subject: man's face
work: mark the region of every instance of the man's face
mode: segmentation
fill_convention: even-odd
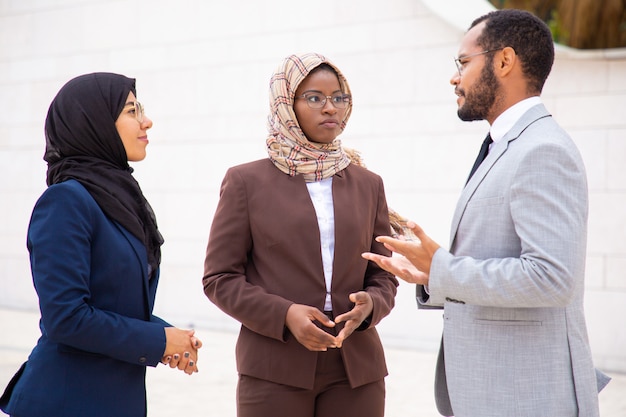
[[[457,101],[458,107],[457,114],[462,121],[489,120],[490,111],[492,112],[501,92],[501,86],[493,71],[491,53],[487,53],[475,42],[486,24],[482,23],[468,31],[461,43],[457,60],[458,70],[450,81],[455,87],[455,92],[458,97]]]
[[[464,121],[487,120],[490,112],[493,108],[500,90],[500,85],[498,80],[495,76],[491,65],[483,65],[479,78],[474,83],[464,87],[457,87],[457,93],[461,95],[464,99],[458,108],[457,113],[459,118]]]

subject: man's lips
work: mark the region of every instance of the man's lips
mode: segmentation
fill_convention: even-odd
[[[457,99],[456,101],[458,105],[460,104],[462,99],[464,99],[464,95],[460,90],[456,90],[455,88],[454,92],[457,97]]]

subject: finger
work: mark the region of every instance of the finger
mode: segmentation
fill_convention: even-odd
[[[354,331],[355,327],[348,322],[347,322],[343,329],[339,333],[336,338],[337,342],[337,348],[341,348],[343,344],[343,340],[344,342]]]
[[[423,237],[427,237],[424,232],[423,230],[419,225],[412,221],[408,221],[410,222],[407,222],[407,227],[409,227],[416,236],[422,240],[421,238]]]
[[[388,243],[385,241],[384,245],[387,249],[397,254],[401,255],[406,256],[416,250],[416,248],[419,248],[421,244],[421,238],[416,241],[404,240],[394,240]],[[421,235],[425,237],[424,233]]]
[[[387,257],[377,254],[369,252],[365,252],[360,255],[365,259],[374,262],[379,265],[380,265],[383,260],[387,258]]]
[[[178,369],[181,370],[185,370],[189,364],[190,360],[191,360],[189,352],[184,352],[182,357],[178,364]]]
[[[311,351],[326,351],[329,349],[327,348],[332,348],[336,347],[336,341],[334,337],[331,343],[322,343],[318,341],[315,341],[311,340],[307,342],[301,342],[305,348],[306,348]]]
[[[317,348],[325,348],[324,349],[331,347],[335,347],[336,343],[336,337],[317,327],[315,327],[314,331],[310,335],[310,339],[311,344]],[[335,324],[333,321],[332,323],[333,327]]]
[[[311,313],[311,314],[315,320],[316,320],[322,324],[327,327],[333,327],[336,325],[335,324],[326,314],[322,312],[318,309],[313,309]],[[326,334],[328,333],[323,332]]]
[[[172,357],[169,355],[164,357],[163,357],[161,362],[166,365],[171,361]]]
[[[349,300],[356,304],[351,310],[339,315],[335,317],[334,322],[337,323],[346,322],[353,319],[356,319],[358,315],[355,311],[355,308],[361,303],[358,301],[360,296],[359,293],[362,293],[362,291],[355,293],[351,293],[349,296]]]
[[[381,268],[389,272],[393,273],[397,272],[392,263],[392,258],[368,252],[361,254],[362,257],[375,263]]]
[[[343,332],[343,331],[336,337],[337,341],[336,348],[338,348],[338,349],[342,347],[343,342],[345,339]]]
[[[361,252],[361,257],[367,260],[374,261],[376,260],[378,255],[374,254],[370,252],[363,252],[362,254]]]
[[[169,362],[169,364],[171,368],[175,368],[177,367],[180,360],[180,355],[178,354],[174,354]]]
[[[356,304],[363,304],[368,302],[370,298],[369,293],[368,295],[366,291],[357,291],[359,292],[351,293],[349,296],[350,301],[351,301]]]
[[[345,313],[344,313],[336,317],[334,320],[335,323],[339,323],[350,320],[355,318],[354,316],[356,315],[350,311]]]
[[[329,348],[334,348],[336,345],[336,338],[332,335],[320,329],[316,326],[312,326],[314,327],[308,335],[304,338],[305,342],[304,345],[311,350],[321,351],[325,351]]]
[[[377,236],[375,240],[380,243],[383,243],[385,246],[390,245],[391,247],[395,247],[399,242],[403,242],[400,240],[392,237],[386,236]]]
[[[193,336],[192,338],[191,336],[191,340],[192,346],[193,346],[197,349],[200,349],[202,346],[202,342],[197,337]]]
[[[198,372],[198,370],[196,364],[193,360],[190,360],[187,366],[184,371],[186,373],[189,375],[191,375],[194,373]]]

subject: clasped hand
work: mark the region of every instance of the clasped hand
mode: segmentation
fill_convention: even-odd
[[[162,363],[167,364],[172,368],[177,368],[190,375],[198,371],[197,363],[198,351],[202,346],[202,342],[194,336],[195,330],[185,330],[172,327],[165,327],[166,341],[166,348],[161,361]]]
[[[354,307],[349,311],[336,317],[334,321],[317,308],[300,304],[292,304],[287,311],[286,322],[286,326],[298,341],[309,350],[314,351],[325,351],[329,348],[341,348],[344,340],[350,336],[372,312],[373,308],[373,302],[371,296],[365,291],[360,291],[349,295],[349,299],[354,303]],[[336,337],[325,331],[314,324],[315,321],[328,328],[333,328],[337,323],[346,322],[343,328]]]
[[[417,241],[410,241],[400,238],[398,239],[387,236],[380,236],[376,238],[376,241],[383,243],[386,248],[400,255],[387,257],[379,254],[368,252],[362,254],[363,258],[367,259],[374,262],[380,267],[409,283],[428,285],[430,269],[435,252],[441,247],[438,244],[425,234],[421,227],[410,220],[407,225],[419,240]]]

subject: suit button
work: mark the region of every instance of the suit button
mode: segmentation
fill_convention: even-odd
[[[139,363],[143,364],[147,361],[146,357],[140,357],[139,359]]]

